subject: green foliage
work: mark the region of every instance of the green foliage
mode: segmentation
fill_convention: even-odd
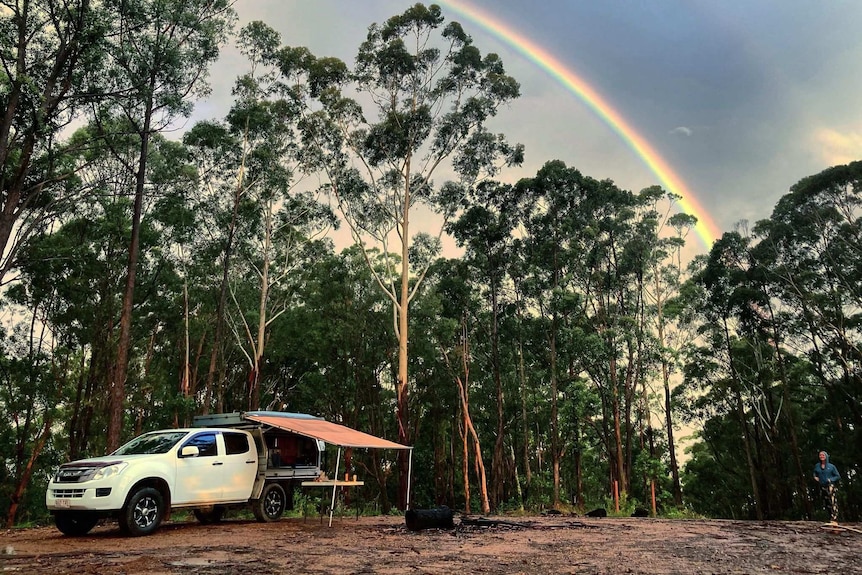
[[[608,516],[626,517],[630,517],[636,508],[644,506],[636,499],[629,496],[628,492],[624,491],[621,491],[618,498],[619,511],[616,510],[615,502],[613,496],[605,498],[603,506],[608,512]]]
[[[716,459],[709,451],[704,443],[696,443],[689,449],[691,458],[684,468],[683,482],[689,508],[695,512],[710,517],[719,517],[743,519],[752,517],[751,500],[746,482],[744,462],[737,457],[731,458],[726,463]]]
[[[687,507],[681,508],[670,508],[661,513],[660,516],[667,519],[690,520],[696,520],[708,518],[698,513]]]
[[[553,499],[553,479],[550,473],[546,472],[538,472],[533,475],[531,483],[526,491],[527,495],[524,505],[527,509],[542,510],[553,508],[554,504]]]
[[[67,124],[88,108],[92,100],[86,78],[103,65],[106,24],[102,6],[85,0],[35,0],[4,5],[0,18],[0,106],[4,111],[0,127],[0,206],[7,215],[0,226],[0,281],[14,267],[17,253],[31,237],[72,206],[88,189],[77,176],[79,151],[87,143],[79,141],[64,142],[63,131]]]

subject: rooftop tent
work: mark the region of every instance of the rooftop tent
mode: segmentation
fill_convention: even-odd
[[[334,477],[329,523],[331,527],[339,471],[338,466],[341,459],[341,447],[403,450],[410,450],[408,465],[407,509],[410,505],[410,501],[412,470],[412,447],[393,442],[338,424],[306,414],[266,411],[248,411],[241,414],[243,419],[324,441],[338,447]]]

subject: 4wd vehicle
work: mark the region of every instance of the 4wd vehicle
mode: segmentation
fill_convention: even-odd
[[[286,508],[292,508],[294,487],[301,481],[318,477],[324,442],[247,420],[240,413],[221,417],[219,423],[225,427],[206,427],[155,431],[141,435],[107,456],[90,458],[61,465],[46,488],[46,505],[54,517],[57,528],[66,535],[85,535],[103,518],[115,518],[123,532],[137,536],[152,533],[173,509],[190,508],[201,523],[219,522],[226,509],[235,506],[250,506],[258,521],[275,521]],[[299,414],[288,414],[294,417],[317,419]]]

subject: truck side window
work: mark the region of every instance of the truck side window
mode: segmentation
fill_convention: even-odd
[[[214,433],[203,433],[194,436],[185,443],[184,446],[197,446],[199,450],[199,457],[214,456],[218,456],[216,437]]]
[[[244,434],[238,433],[224,432],[223,434],[227,455],[247,453],[249,450],[248,436]]]

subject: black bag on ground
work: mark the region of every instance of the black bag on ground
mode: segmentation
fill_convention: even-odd
[[[444,506],[433,509],[408,509],[405,514],[406,526],[408,530],[414,531],[432,528],[454,528],[453,515],[453,511],[449,508]]]

